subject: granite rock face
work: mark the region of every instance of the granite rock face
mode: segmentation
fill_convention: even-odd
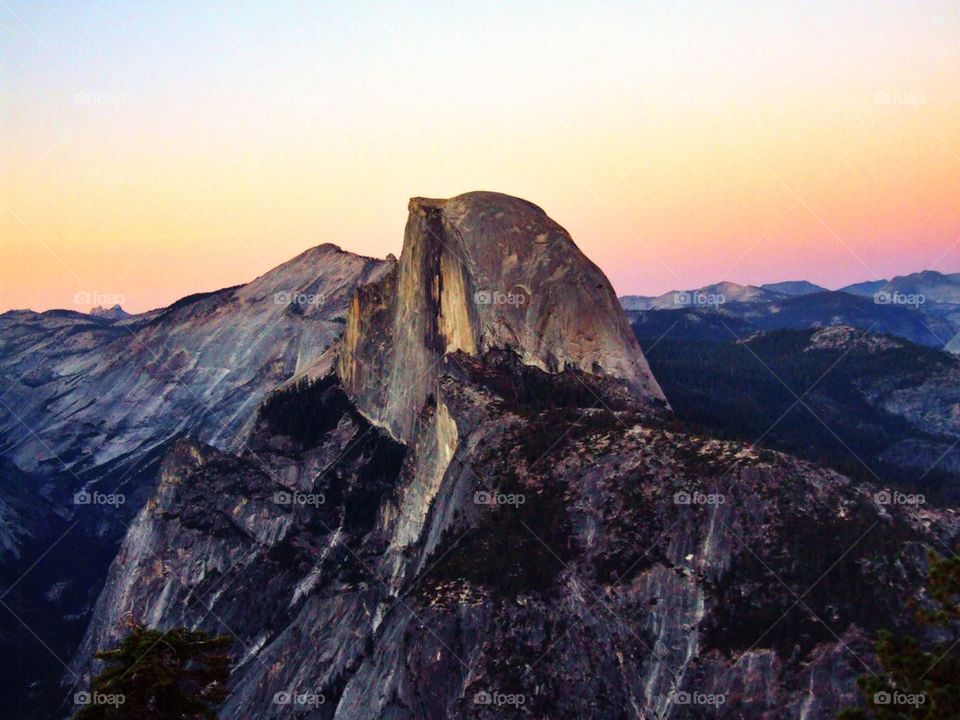
[[[336,718],[342,720],[504,717],[506,711],[553,718],[722,718],[826,720],[857,699],[856,677],[872,666],[869,637],[880,625],[910,627],[906,605],[925,573],[923,547],[951,542],[959,523],[955,513],[877,504],[873,488],[787,456],[683,433],[644,407],[623,384],[571,369],[555,375],[524,365],[515,354],[494,350],[480,357],[454,352],[442,363],[434,399],[423,407],[414,441],[400,444],[354,409],[333,375],[303,391],[329,412],[316,439],[299,443],[261,416],[248,453],[238,458],[189,440],[177,444],[166,458],[159,490],[136,518],[114,565],[73,671],[88,677],[92,652],[115,641],[126,619],[166,628],[181,625],[234,635],[235,668],[221,718]],[[592,408],[598,395],[611,410]]]
[[[377,284],[359,288],[350,308],[338,370],[345,387],[362,412],[403,442],[412,439],[418,411],[435,388],[439,363],[446,354],[459,351],[476,356],[494,348],[516,351],[522,362],[554,373],[567,367],[624,380],[642,399],[658,405],[665,402],[606,277],[578,249],[567,232],[536,206],[521,199],[490,192],[472,192],[447,200],[416,198],[411,200],[400,262]]]
[[[129,463],[176,436],[187,431],[218,447],[237,447],[265,393],[313,361],[339,337],[355,285],[376,279],[384,266],[382,261],[360,257],[328,244],[313,248],[246,285],[184,299],[167,308],[137,316],[115,319],[64,311],[40,313],[17,311],[0,314],[0,370],[4,379],[4,405],[0,407],[0,450],[26,472],[67,473],[86,478],[112,463]]]
[[[426,720],[503,717],[511,713],[554,718],[698,718],[826,720],[857,699],[856,677],[873,666],[870,637],[881,626],[912,630],[907,604],[925,575],[925,548],[950,546],[960,527],[956,511],[882,503],[871,486],[779,453],[696,435],[673,419],[604,277],[541,210],[523,201],[490,193],[473,193],[446,201],[413,199],[402,256],[353,293],[337,362],[316,362],[262,404],[242,454],[232,454],[195,440],[180,440],[164,457],[159,487],[131,524],[70,671],[84,683],[97,668],[93,652],[113,644],[131,619],[164,629],[184,625],[235,637],[231,692],[220,717]]]
[[[41,718],[62,669],[49,653],[65,658],[75,653],[108,569],[128,525],[154,489],[161,458],[174,440],[188,434],[221,449],[242,449],[263,396],[294,375],[313,371],[341,334],[355,285],[376,280],[387,265],[382,261],[347,253],[330,244],[313,248],[246,285],[186,298],[167,308],[125,318],[117,313],[101,316],[65,311],[13,311],[0,316],[0,573],[10,609],[43,639],[39,642],[11,612],[0,615],[0,653],[18,658],[20,670],[0,676],[0,704],[21,706]]]
[[[38,491],[38,483],[5,457],[0,457],[0,560],[6,569],[16,565],[32,542],[43,536],[49,525],[56,524],[59,530],[62,522],[51,523],[52,512],[46,500]],[[0,571],[0,577],[5,584],[14,582],[17,577],[7,578],[6,572]]]

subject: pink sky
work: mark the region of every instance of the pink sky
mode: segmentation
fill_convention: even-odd
[[[173,3],[54,10],[16,1],[4,9],[0,96],[4,130],[0,137],[0,309],[74,307],[79,293],[121,298],[130,312],[161,306],[187,294],[245,282],[313,245],[331,241],[359,254],[399,253],[408,197],[417,195],[445,197],[477,188],[505,192],[533,200],[564,226],[623,294],[652,294],[724,280],[757,284],[801,277],[830,287],[925,269],[960,271],[960,5],[945,1],[906,8],[895,2],[860,4],[719,3],[710,10],[602,5],[583,9],[555,3],[520,3],[508,9],[366,3],[349,9],[293,6],[273,11],[212,4],[199,10]]]

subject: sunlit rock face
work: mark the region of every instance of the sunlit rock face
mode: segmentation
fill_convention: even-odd
[[[243,286],[185,298],[167,308],[118,319],[95,317],[67,311],[33,312],[19,311],[0,314],[0,373],[11,381],[4,386],[6,408],[0,410],[0,441],[10,444],[9,458],[27,472],[69,472],[96,478],[100,468],[112,463],[131,463],[180,434],[191,433],[215,446],[236,448],[241,441],[265,393],[313,362],[342,334],[345,315],[356,284],[376,281],[387,267],[383,261],[354,255],[328,243],[309,250]],[[35,432],[23,438],[24,425]]]
[[[435,388],[439,363],[445,355],[458,350],[474,356],[491,349],[513,349],[524,363],[552,372],[570,368],[621,379],[631,386],[638,397],[656,404],[665,400],[625,319],[613,290],[603,273],[579,251],[567,232],[533,203],[492,192],[472,192],[447,200],[419,198],[411,199],[402,255],[396,266],[376,285],[359,288],[350,309],[339,368],[345,387],[366,415],[404,442],[411,438],[419,408]]]
[[[99,669],[94,653],[116,643],[130,620],[164,629],[185,626],[233,636],[231,689],[218,717],[432,720],[523,716],[559,718],[698,718],[827,720],[860,697],[855,679],[873,664],[870,639],[882,625],[915,632],[908,602],[926,572],[924,546],[952,546],[960,527],[957,511],[880,503],[875,488],[783,454],[692,433],[670,414],[604,277],[541,210],[523,201],[490,193],[474,193],[446,201],[413,199],[402,255],[352,292],[337,363],[310,362],[298,374],[314,382],[289,384],[260,406],[243,453],[237,456],[194,440],[180,440],[166,452],[157,489],[135,517],[109,572],[66,684],[86,683]]]

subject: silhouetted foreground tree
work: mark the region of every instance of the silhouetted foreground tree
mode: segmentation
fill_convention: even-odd
[[[106,663],[103,671],[93,680],[90,692],[78,693],[74,700],[83,707],[75,716],[76,720],[105,720],[109,719],[154,720],[213,720],[216,716],[216,709],[226,697],[229,674],[229,659],[225,651],[232,641],[228,636],[215,637],[202,632],[179,628],[163,632],[136,625],[116,648],[97,653],[96,657]]]
[[[843,710],[839,720],[864,720],[871,717],[880,720],[944,720],[960,718],[960,658],[957,653],[960,641],[960,557],[943,558],[929,553],[930,574],[927,586],[929,596],[938,606],[935,610],[920,610],[916,615],[923,624],[946,629],[947,639],[925,650],[914,637],[898,637],[887,631],[879,632],[875,650],[884,672],[879,675],[864,675],[858,681],[868,708]]]

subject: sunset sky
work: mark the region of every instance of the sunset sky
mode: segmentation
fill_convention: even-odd
[[[121,297],[130,312],[162,306],[184,295],[245,282],[317,243],[332,242],[357,253],[379,256],[399,252],[409,196],[444,197],[475,189],[498,190],[534,201],[569,230],[581,248],[608,274],[620,294],[653,294],[723,280],[752,283],[805,278],[831,287],[925,269],[960,272],[960,4],[957,0],[842,2],[581,2],[444,3],[290,2],[3,2],[0,21],[0,309],[74,307],[77,292]]]

